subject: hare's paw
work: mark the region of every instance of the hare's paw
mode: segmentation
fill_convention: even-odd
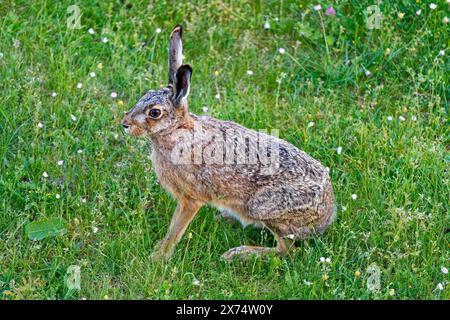
[[[150,256],[151,261],[156,262],[164,262],[168,261],[171,255],[171,251],[169,250],[168,249],[163,240],[162,240],[156,245],[155,245],[154,249],[151,255]]]
[[[275,252],[275,248],[264,247],[246,246],[239,246],[241,247],[236,247],[229,250],[222,254],[221,259],[225,261],[231,261],[236,257],[246,259],[254,255],[259,256],[263,254],[272,253],[270,252]]]

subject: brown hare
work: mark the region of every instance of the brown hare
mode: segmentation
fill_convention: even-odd
[[[182,27],[177,25],[171,33],[168,53],[169,73],[168,86],[159,90],[148,91],[124,117],[122,124],[126,132],[133,136],[150,138],[152,145],[152,161],[160,184],[178,200],[167,234],[156,246],[152,255],[153,260],[167,260],[172,254],[176,245],[203,204],[211,204],[241,221],[242,225],[253,224],[263,226],[272,232],[278,242],[275,248],[251,246],[242,246],[228,250],[221,256],[228,261],[236,256],[273,252],[286,253],[292,248],[294,239],[304,239],[315,233],[322,233],[332,222],[336,213],[333,191],[328,171],[322,164],[294,146],[273,136],[251,130],[229,121],[221,121],[205,115],[199,116],[189,113],[187,98],[189,94],[192,70],[189,65],[182,65]]]

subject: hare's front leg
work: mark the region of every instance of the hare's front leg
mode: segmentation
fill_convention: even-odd
[[[203,204],[203,203],[194,200],[189,198],[183,198],[179,200],[179,201],[172,218],[168,231],[166,235],[155,247],[151,257],[152,260],[168,260],[172,254],[176,245],[180,240],[186,230],[188,226]]]

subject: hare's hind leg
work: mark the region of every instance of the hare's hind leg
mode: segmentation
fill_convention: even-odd
[[[230,261],[237,257],[247,258],[253,255],[260,256],[263,254],[271,253],[282,254],[287,254],[293,246],[293,241],[284,238],[271,230],[275,237],[277,241],[277,247],[266,247],[250,246],[246,246],[246,245],[233,248],[225,252],[221,257],[223,260]]]

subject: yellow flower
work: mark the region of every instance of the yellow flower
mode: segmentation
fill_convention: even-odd
[[[390,54],[390,48],[386,48],[385,54],[388,55]]]
[[[119,100],[118,103],[119,106],[123,106],[124,104],[123,100]]]
[[[400,20],[403,19],[403,18],[405,14],[401,12],[399,14],[398,12],[398,17]]]
[[[215,70],[214,73],[215,76],[218,76],[219,75],[219,71],[217,70]]]
[[[97,67],[98,69],[102,69],[103,67],[102,63],[98,63]]]
[[[330,277],[326,274],[323,274],[322,279],[324,281],[328,280],[329,278]]]
[[[358,270],[354,273],[355,277],[360,277],[361,276],[361,272]]]
[[[389,288],[389,294],[390,296],[394,296],[395,294],[395,289],[391,288],[390,290]]]

